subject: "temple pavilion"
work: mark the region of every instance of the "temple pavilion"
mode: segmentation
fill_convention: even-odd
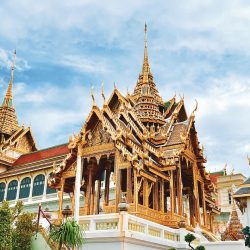
[[[75,219],[79,221],[79,215],[90,215],[102,213],[108,214],[118,212],[118,205],[124,197],[129,205],[128,213],[174,228],[185,227],[191,229],[198,226],[205,231],[213,231],[213,218],[219,211],[215,204],[213,197],[215,190],[204,165],[206,161],[200,144],[195,126],[195,113],[197,104],[190,116],[186,111],[183,98],[177,101],[175,97],[167,101],[163,100],[158,90],[151,71],[149,63],[147,39],[147,26],[145,25],[144,55],[142,68],[136,83],[133,93],[128,93],[124,97],[115,86],[109,98],[105,97],[104,91],[102,91],[103,101],[103,107],[98,107],[92,92],[93,103],[92,108],[83,126],[78,134],[69,138],[69,148],[70,152],[62,163],[55,167],[48,183],[50,187],[59,190],[59,218],[62,218],[63,205],[63,193],[67,193],[72,197],[71,206]],[[109,195],[111,175],[115,184],[115,199],[110,202]],[[101,195],[101,182],[105,182],[105,189],[102,198]],[[83,195],[84,201],[79,201]]]

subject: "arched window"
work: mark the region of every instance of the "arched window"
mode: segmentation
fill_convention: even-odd
[[[0,182],[0,201],[1,203],[4,199],[4,197],[6,185],[3,181],[1,184]]]
[[[16,198],[17,193],[18,181],[16,180],[12,180],[8,185],[7,193],[7,197],[6,200],[15,200]]]
[[[33,189],[32,196],[36,196],[43,195],[44,185],[45,180],[45,176],[43,174],[39,174],[41,175],[36,176],[34,180],[33,187]]]
[[[29,197],[30,189],[31,179],[28,177],[24,178],[21,182],[20,187],[19,199],[25,198]]]
[[[56,193],[56,189],[54,189],[50,188],[47,184],[47,187],[46,194],[49,194]],[[49,177],[51,177],[52,173],[51,174],[50,172]]]

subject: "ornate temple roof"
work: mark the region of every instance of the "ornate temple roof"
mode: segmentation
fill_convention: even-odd
[[[144,53],[144,57],[143,61],[142,70],[140,74],[132,96],[135,102],[135,107],[136,113],[143,123],[152,123],[163,124],[165,123],[163,115],[164,107],[164,102],[160,96],[153,79],[153,76],[151,72],[148,58],[147,39],[147,26],[145,23]]]
[[[13,80],[15,64],[16,51],[15,51],[13,56],[13,60],[11,72],[10,79],[7,91],[5,97],[1,106],[0,107],[0,134],[9,136],[13,134],[19,127],[15,109],[13,105],[13,96],[12,92]]]
[[[4,167],[5,171],[9,168],[20,155],[37,150],[35,140],[31,131],[30,127],[25,128],[24,126],[19,126],[17,118],[15,109],[13,105],[13,90],[12,92],[13,85],[13,81],[14,71],[15,65],[16,51],[14,51],[12,66],[10,77],[10,79],[6,93],[2,104],[0,107],[0,166]]]
[[[67,144],[61,144],[63,145],[58,145],[29,153],[21,155],[12,165],[7,171],[0,173],[0,178],[18,174],[25,172],[35,171],[36,170],[41,169],[41,161],[42,163],[42,167],[44,168],[51,167],[52,164],[51,161],[52,158],[53,160],[52,162],[56,161],[57,158],[61,162],[69,152],[69,150]]]
[[[235,192],[234,196],[236,199],[236,197],[238,198],[242,196],[247,197],[245,196],[249,196],[250,198],[250,176],[243,184],[242,183],[236,192]]]
[[[69,153],[69,150],[67,144],[60,144],[62,145],[57,145],[52,147],[36,151],[30,153],[24,154],[17,159],[14,163],[13,165],[14,167],[17,166],[29,163],[36,161],[40,161],[45,159],[54,157],[60,155]]]
[[[243,236],[242,231],[243,227],[239,220],[235,205],[233,202],[232,212],[231,210],[230,220],[225,231],[222,235],[222,241],[228,240],[232,241],[236,241],[240,239],[244,239],[244,234]]]
[[[193,152],[194,157],[197,157],[201,176],[205,181],[205,188],[213,192],[214,188],[203,164],[207,161],[203,155],[203,148],[199,144],[195,124],[195,113],[198,103],[189,117],[188,117],[185,109],[183,96],[177,103],[175,97],[164,103],[158,92],[151,73],[148,60],[147,41],[146,35],[147,29],[145,25],[145,38],[143,67],[134,91],[132,95],[123,96],[116,87],[114,89],[110,97],[106,100],[103,89],[102,94],[104,100],[103,107],[99,108],[96,104],[94,94],[92,93],[93,104],[92,109],[87,118],[79,134],[70,138],[69,143],[70,153],[63,167],[56,171],[56,175],[61,175],[61,171],[67,171],[68,167],[76,160],[77,148],[78,143],[88,146],[102,144],[102,139],[108,136],[124,157],[141,172],[145,172],[149,175],[156,172],[164,176],[163,172],[172,167],[178,157],[188,148]]]
[[[238,201],[239,201],[241,197],[250,197],[250,177],[243,182],[245,183],[242,183],[234,194],[234,198]],[[250,166],[250,159],[248,156],[248,163]]]

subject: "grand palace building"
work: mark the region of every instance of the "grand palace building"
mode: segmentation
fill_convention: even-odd
[[[36,142],[30,127],[20,126],[13,103],[12,90],[15,60],[15,52],[8,88],[0,109],[0,202],[6,200],[13,204],[18,200],[23,200],[26,210],[37,211],[39,203],[48,208],[59,220],[63,218],[63,211],[67,205],[75,219],[79,221],[79,216],[118,213],[121,202],[125,202],[128,206],[128,213],[159,224],[173,228],[185,227],[191,231],[198,226],[211,237],[214,227],[214,218],[220,214],[220,210],[216,201],[217,191],[205,166],[206,162],[195,125],[195,113],[197,109],[197,103],[190,115],[186,112],[184,97],[177,100],[175,96],[169,100],[163,100],[158,90],[149,64],[147,40],[147,27],[145,26],[144,54],[142,67],[133,92],[123,95],[115,86],[108,99],[102,89],[103,104],[101,108],[97,106],[92,92],[92,108],[82,127],[77,135],[70,137],[67,143],[40,150],[37,149]]]

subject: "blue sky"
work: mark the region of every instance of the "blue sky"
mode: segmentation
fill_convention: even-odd
[[[249,168],[247,164],[246,157],[250,152],[250,2],[229,0],[213,1],[206,0],[172,1],[119,1],[73,0],[69,1],[49,0],[38,1],[26,0],[1,0],[0,9],[0,93],[3,98],[9,78],[12,52],[16,47],[17,53],[17,62],[14,80],[14,100],[20,124],[30,125],[40,148],[66,142],[70,134],[78,132],[84,121],[91,107],[90,89],[92,84],[99,105],[101,105],[101,83],[104,82],[106,97],[111,93],[114,83],[125,95],[127,88],[132,92],[142,65],[143,51],[143,32],[145,20],[148,24],[149,54],[150,63],[154,78],[162,97],[166,100],[170,99],[175,93],[179,96],[184,94],[187,111],[191,112],[195,105],[195,98],[200,103],[196,116],[196,125],[200,141],[204,146],[208,161],[207,166],[209,170],[221,170],[227,162],[229,173],[234,168],[236,172],[242,171],[249,176]]]

